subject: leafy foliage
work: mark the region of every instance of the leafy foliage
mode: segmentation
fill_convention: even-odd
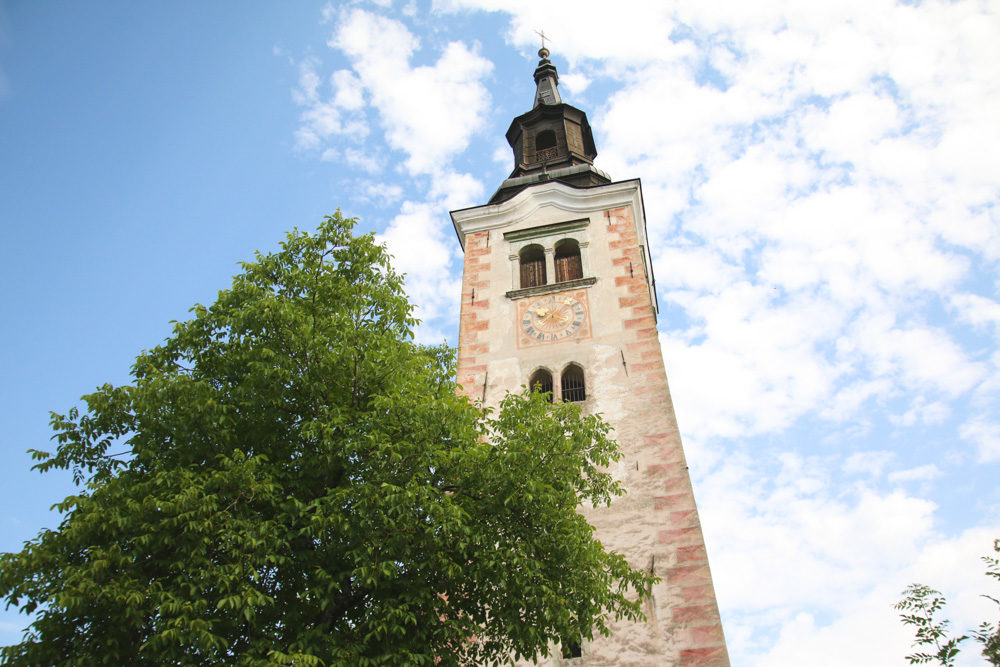
[[[87,410],[52,416],[56,452],[34,451],[38,470],[70,469],[81,490],[58,505],[62,524],[0,558],[0,595],[35,619],[19,644],[0,649],[0,661],[16,665],[176,664],[297,665],[475,665],[547,654],[551,645],[606,632],[611,617],[641,618],[640,601],[652,578],[603,548],[576,509],[580,503],[607,503],[622,490],[604,470],[620,455],[605,423],[570,404],[551,405],[539,394],[508,395],[495,413],[456,395],[452,351],[416,346],[410,334],[415,321],[385,250],[338,214],[327,218],[316,233],[291,232],[278,253],[257,256],[209,308],[198,304],[162,345],[138,355],[129,387],[104,386],[83,398]]]
[[[936,613],[942,609],[946,599],[937,591],[926,586],[918,584],[912,584],[903,591],[904,599],[895,605],[895,609],[909,613],[900,614],[904,624],[913,625],[916,629],[915,646],[932,646],[937,650],[933,653],[918,651],[906,657],[910,664],[924,664],[936,660],[942,665],[951,666],[959,652],[959,644],[969,638],[965,635],[955,638],[950,638],[946,635],[951,621],[935,619]]]
[[[983,646],[982,654],[990,664],[1000,666],[1000,621],[997,625],[983,621],[978,628],[970,633],[976,641],[980,642]],[[981,558],[987,565],[986,575],[995,579],[1000,583],[1000,558],[985,556]],[[1000,608],[1000,599],[989,595],[982,595],[994,603]],[[993,548],[996,553],[1000,554],[1000,539],[996,539]]]
[[[904,597],[894,608],[908,613],[901,614],[902,623],[916,627],[914,646],[932,647],[935,652],[918,651],[906,657],[910,664],[926,664],[935,661],[945,667],[951,667],[960,651],[960,645],[971,637],[982,645],[982,654],[990,665],[1000,666],[1000,627],[988,622],[981,623],[978,629],[957,637],[948,637],[949,620],[936,620],[935,615],[945,606],[945,598],[937,591],[924,585],[912,584],[903,591]],[[1000,559],[986,556],[981,559],[987,564],[987,575],[1000,581]],[[993,550],[1000,554],[1000,539],[994,541]],[[989,595],[982,595],[988,599],[1000,606],[1000,600]]]

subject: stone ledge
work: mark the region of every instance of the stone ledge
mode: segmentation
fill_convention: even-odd
[[[580,219],[509,232],[503,234],[505,240],[512,241],[525,240],[553,235],[583,229],[589,225],[589,217]]]
[[[588,288],[594,285],[597,281],[597,277],[590,277],[575,280],[512,290],[505,293],[506,297],[513,300],[552,293],[571,289],[584,288]]]

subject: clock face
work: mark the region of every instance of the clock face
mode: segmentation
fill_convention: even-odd
[[[578,331],[584,323],[586,311],[582,303],[572,296],[562,294],[542,297],[529,304],[522,315],[520,324],[523,333],[538,341],[556,341],[568,338]]]

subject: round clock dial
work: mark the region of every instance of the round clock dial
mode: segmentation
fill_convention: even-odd
[[[521,323],[522,330],[528,335],[540,341],[552,341],[564,339],[575,333],[583,325],[585,314],[584,306],[577,300],[563,295],[552,295],[538,299],[528,306],[522,318]]]

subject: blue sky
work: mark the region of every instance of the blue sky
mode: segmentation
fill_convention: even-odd
[[[978,559],[1000,535],[1000,377],[998,269],[1000,258],[1000,15],[991,3],[855,1],[492,2],[488,0],[362,3],[0,3],[0,239],[3,298],[0,357],[5,469],[0,498],[0,549],[13,550],[58,519],[47,508],[73,490],[66,476],[33,474],[25,449],[48,447],[48,410],[64,411],[100,383],[125,383],[134,354],[159,342],[195,302],[210,302],[253,251],[273,249],[291,227],[309,228],[338,206],[390,244],[422,318],[421,341],[455,340],[461,258],[447,210],[485,202],[513,165],[503,134],[512,118],[530,108],[538,28],[550,35],[564,99],[588,112],[600,154],[596,164],[617,179],[641,177],[658,286],[661,339],[734,664],[903,664],[910,637],[890,607],[906,583],[922,581],[947,591],[958,626],[977,624],[990,608],[976,596],[988,586]],[[16,641],[22,619],[0,614],[0,642]]]

